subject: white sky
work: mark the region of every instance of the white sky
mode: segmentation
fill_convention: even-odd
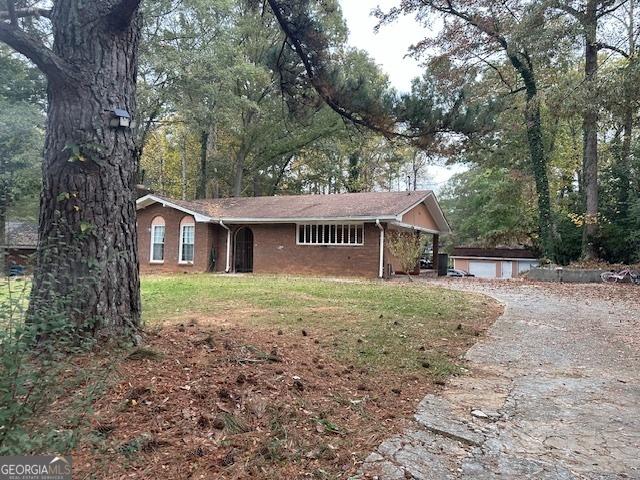
[[[409,47],[429,35],[429,32],[412,17],[404,17],[390,25],[383,26],[377,34],[373,30],[377,22],[376,18],[370,15],[371,11],[379,5],[385,11],[398,4],[400,0],[339,0],[350,32],[349,41],[351,46],[368,51],[370,55],[388,76],[393,86],[400,92],[406,92],[410,90],[411,81],[416,77],[421,76],[424,69],[415,59],[406,57]],[[466,170],[463,166],[445,167],[432,165],[427,167],[426,172],[427,181],[423,182],[423,187],[438,191],[453,174]]]
[[[404,58],[410,46],[424,38],[427,34],[424,28],[411,17],[404,17],[389,25],[383,26],[377,35],[373,30],[378,20],[369,14],[378,5],[385,11],[398,4],[399,0],[339,0],[350,31],[349,43],[356,48],[367,50],[377,63],[381,65],[389,77],[394,87],[400,91],[408,91],[412,79],[422,74],[422,68],[417,61],[411,58]]]

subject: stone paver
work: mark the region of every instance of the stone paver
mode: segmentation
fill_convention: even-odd
[[[640,355],[636,343],[640,335],[640,313],[637,303],[626,304],[594,296],[572,295],[569,287],[557,291],[532,285],[462,282],[458,284],[446,283],[448,287],[489,294],[505,305],[505,313],[490,329],[487,336],[465,354],[472,373],[453,380],[440,395],[428,395],[418,406],[414,428],[384,442],[367,459],[362,469],[363,477],[384,479],[599,479],[640,479]]]

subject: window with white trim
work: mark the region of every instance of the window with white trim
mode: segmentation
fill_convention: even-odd
[[[153,263],[164,263],[165,237],[166,228],[164,219],[161,217],[157,217],[153,219],[151,229],[151,254],[150,261]]]
[[[182,221],[180,227],[180,248],[179,255],[180,263],[193,263],[194,259],[195,245],[195,224],[192,218],[185,217]]]
[[[297,224],[297,244],[302,245],[360,246],[364,245],[364,224]]]

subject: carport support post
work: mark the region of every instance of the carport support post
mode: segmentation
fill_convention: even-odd
[[[433,234],[433,247],[432,252],[433,250],[432,267],[436,272],[436,276],[439,276],[439,234]]]
[[[226,254],[226,266],[225,273],[230,273],[231,265],[230,266],[231,244],[231,229],[227,226],[221,221],[219,221],[219,225],[227,231]]]
[[[384,253],[385,233],[384,226],[381,224],[379,219],[376,219],[376,226],[380,229],[379,252],[379,278],[384,278]]]

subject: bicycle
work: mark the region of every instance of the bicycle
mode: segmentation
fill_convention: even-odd
[[[628,269],[624,269],[617,272],[612,271],[610,272],[605,272],[601,274],[601,278],[604,283],[623,283],[627,282],[634,284],[640,284],[640,274],[632,270]]]

